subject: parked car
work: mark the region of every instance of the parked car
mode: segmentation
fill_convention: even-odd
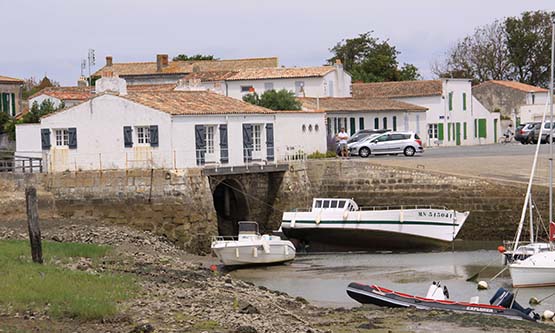
[[[533,143],[537,142],[535,138],[535,132],[540,130],[541,122],[528,122],[530,123],[526,123],[523,127],[519,129],[520,125],[515,131],[515,140],[521,142],[522,144],[526,144]]]
[[[422,142],[419,136],[413,132],[387,132],[382,134],[376,134],[354,143],[348,145],[351,155],[356,155],[365,158],[371,155],[387,154],[396,155],[402,153],[406,156],[413,156],[417,153],[422,153],[423,151]]]
[[[541,143],[545,143],[549,141],[551,137],[551,142],[553,142],[553,135],[552,130],[550,130],[552,127],[550,122],[544,122],[540,141]],[[535,142],[536,144],[539,139],[540,132],[540,128],[538,126],[538,128],[534,130],[534,144]]]
[[[390,129],[367,129],[363,130],[360,130],[355,133],[349,138],[347,142],[348,144],[360,141],[361,140],[375,134],[380,134],[391,131]],[[340,146],[338,140],[336,143],[336,154],[340,156]]]

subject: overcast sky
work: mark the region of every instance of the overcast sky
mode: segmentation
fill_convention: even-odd
[[[448,48],[479,26],[507,16],[515,16],[526,10],[555,10],[555,0],[469,0],[459,1],[437,0],[394,0],[384,1],[344,0],[340,1],[320,0],[214,0],[210,1],[162,0],[0,0],[0,74],[21,78],[35,77],[39,79],[45,74],[65,85],[74,85],[80,74],[80,61],[86,57],[89,48],[96,49],[97,69],[104,65],[106,55],[112,55],[115,62],[142,61],[154,61],[156,53],[168,53],[170,57],[180,53],[193,54],[211,54],[223,59],[249,57],[279,56],[280,65],[291,66],[321,65],[330,55],[328,49],[341,39],[355,36],[360,33],[373,30],[375,36],[389,40],[401,53],[399,57],[400,63],[406,62],[415,64],[426,78],[431,78],[430,64],[443,55]]]

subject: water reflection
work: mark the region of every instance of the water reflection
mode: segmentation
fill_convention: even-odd
[[[466,251],[423,253],[356,253],[299,255],[292,264],[270,267],[241,269],[231,273],[234,277],[242,279],[296,296],[302,296],[317,305],[351,307],[359,305],[346,295],[345,289],[348,284],[353,281],[380,285],[387,288],[407,293],[424,296],[431,282],[439,280],[448,287],[452,300],[469,301],[471,296],[480,296],[480,302],[487,303],[498,287],[512,288],[508,270],[493,281],[488,281],[503,268],[501,256],[497,251],[485,250]],[[517,300],[525,306],[533,295],[540,299],[555,292],[555,288],[527,288],[518,290]],[[469,277],[476,273],[489,264],[491,265],[481,273],[479,279],[487,281],[490,286],[489,290],[477,291],[476,283],[464,281]],[[555,295],[535,308],[541,311],[548,309],[555,310]]]

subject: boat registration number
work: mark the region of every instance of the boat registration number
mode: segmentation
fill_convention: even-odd
[[[419,217],[427,217],[444,218],[448,218],[452,219],[453,217],[453,213],[445,212],[433,212],[419,211],[418,214]]]

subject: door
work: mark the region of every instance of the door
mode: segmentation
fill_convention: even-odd
[[[390,152],[391,150],[391,145],[392,143],[390,134],[384,134],[384,135],[378,137],[378,138],[374,139],[374,143],[370,145],[371,154],[386,154]]]
[[[494,119],[494,142],[497,142],[498,134],[497,135],[498,123],[498,119]]]
[[[456,145],[461,145],[461,123],[459,122],[457,122],[455,128],[455,133]]]
[[[399,153],[403,152],[405,141],[403,141],[407,139],[407,135],[397,133],[399,134],[391,134],[389,142],[389,153]]]

